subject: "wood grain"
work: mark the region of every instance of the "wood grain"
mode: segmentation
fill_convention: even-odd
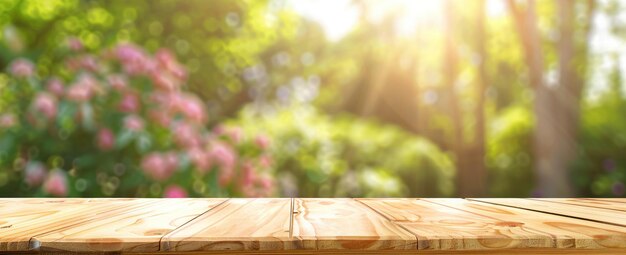
[[[106,252],[139,254],[153,252],[161,254],[289,254],[527,254],[626,254],[626,199],[587,198],[583,199],[348,199],[288,198],[258,199],[88,199],[0,198],[0,254],[32,253],[37,254],[98,253]]]
[[[299,240],[298,247],[304,249],[326,250],[331,249],[381,250],[390,249],[416,249],[416,236],[378,214],[360,203],[352,199],[328,199],[304,198],[294,200],[293,237]]]
[[[43,250],[84,251],[104,252],[102,251],[149,252],[159,250],[161,237],[217,205],[225,201],[225,199],[164,199],[135,208],[126,210],[106,217],[101,217],[79,225],[64,227],[48,233],[35,236],[31,241],[31,245]],[[129,203],[123,203],[118,206],[127,207]]]
[[[549,235],[550,239],[554,241],[554,247],[559,248],[597,249],[608,248],[626,248],[626,228],[612,225],[565,217],[520,209],[509,207],[470,201],[462,199],[425,199],[423,200],[498,220],[500,225],[504,225],[514,228],[520,228],[537,233],[544,233]]]
[[[487,199],[469,199],[472,200],[484,202],[537,211],[564,216],[573,217],[610,224],[622,226],[626,226],[626,213],[620,211],[600,208],[596,208],[560,203],[527,199],[512,198],[512,199],[489,198]]]
[[[4,199],[0,210],[0,251],[21,251],[30,250],[29,241],[33,236],[47,233],[56,229],[83,223],[93,219],[104,213],[111,211],[111,207],[128,200],[71,199]],[[134,200],[133,204],[130,208],[144,202]]]
[[[277,198],[273,199],[230,199],[174,231],[163,237],[161,250],[168,251],[239,250],[283,250],[292,248],[289,237],[291,212],[291,198]]]
[[[626,211],[626,200],[622,201],[616,200],[601,200],[595,199],[573,198],[561,198],[547,199],[533,198],[533,200],[536,200],[550,202],[570,204],[575,205],[606,209],[613,210]]]
[[[396,222],[416,235],[418,239],[418,249],[441,250],[460,250],[523,248],[531,248],[554,247],[551,235],[505,221],[425,201],[414,199],[358,199],[362,202],[391,220]]]

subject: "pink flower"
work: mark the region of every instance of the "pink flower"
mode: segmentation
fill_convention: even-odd
[[[203,174],[210,170],[212,164],[211,159],[211,155],[206,151],[198,147],[195,147],[190,149],[187,153],[189,157],[190,160],[195,167],[198,172]]]
[[[155,55],[155,57],[160,67],[174,76],[177,80],[182,81],[186,80],[186,72],[184,68],[177,62],[175,57],[169,50],[165,49],[159,49]]]
[[[259,176],[253,175],[255,176],[246,182],[242,183],[241,189],[245,196],[250,197],[265,197],[270,196],[273,191],[273,185],[274,187],[273,181],[271,177],[266,175]]]
[[[97,136],[97,146],[100,150],[105,151],[112,150],[115,144],[115,137],[113,133],[110,129],[106,128],[103,128],[98,131]]]
[[[45,167],[41,162],[35,162],[37,161],[33,162],[29,162],[26,166],[25,171],[25,180],[28,185],[32,187],[40,185],[44,180],[46,178],[47,172],[46,168]]]
[[[44,188],[45,192],[55,196],[66,196],[68,191],[67,186],[67,179],[65,175],[62,171],[58,170],[55,170],[49,174],[44,184]]]
[[[130,62],[135,61],[144,57],[144,53],[143,50],[135,45],[128,43],[122,43],[124,44],[120,44],[114,49],[115,55],[120,61],[125,62]]]
[[[0,115],[0,128],[8,128],[12,127],[17,124],[17,120],[14,114],[10,113],[5,113]]]
[[[57,113],[57,102],[56,98],[52,95],[46,92],[40,92],[36,95],[32,105],[32,109],[37,113],[41,114],[49,120],[53,119]]]
[[[255,139],[255,144],[260,148],[263,150],[267,149],[269,146],[270,141],[268,137],[264,135],[257,135]]]
[[[130,113],[139,111],[140,105],[139,99],[136,94],[132,93],[126,93],[124,94],[123,94],[121,102],[119,104],[119,110],[123,112]]]
[[[184,188],[181,187],[177,185],[171,185],[167,187],[164,192],[164,197],[167,198],[183,198],[187,197],[187,193]]]
[[[33,64],[30,60],[22,58],[20,58],[15,60],[11,63],[9,67],[10,73],[16,77],[23,78],[29,77],[33,76],[35,72],[35,68]]]
[[[168,127],[170,124],[172,120],[170,115],[166,110],[160,109],[154,109],[156,110],[152,110],[149,112],[149,116],[150,120],[155,122],[164,127]]]
[[[81,41],[78,38],[74,37],[69,37],[68,39],[67,37],[67,42],[66,42],[69,49],[76,52],[81,50],[83,49],[83,45]]]
[[[154,91],[154,92],[150,94],[149,99],[156,104],[164,106],[166,106],[166,108],[174,107],[178,98],[176,93],[159,91]]]
[[[256,178],[256,175],[255,170],[252,165],[248,162],[246,162],[242,167],[242,184],[240,184],[244,187],[252,186],[253,185]]]
[[[147,155],[142,159],[141,166],[145,174],[149,176],[153,179],[159,181],[163,181],[168,179],[174,172],[178,166],[178,160],[175,154],[171,152],[169,153],[160,153],[154,152]]]
[[[97,81],[91,75],[85,74],[79,77],[78,81],[71,86],[68,90],[66,95],[69,100],[77,102],[85,102],[90,100],[95,94],[100,89]]]
[[[225,144],[217,142],[213,142],[209,151],[210,160],[220,167],[220,174],[219,181],[220,185],[225,185],[229,183],[232,179],[234,174],[234,169],[236,161],[236,156],[234,152],[230,147]]]
[[[219,142],[214,142],[210,149],[209,154],[212,160],[223,169],[228,169],[233,168],[235,164],[236,158],[234,151],[227,145]]]
[[[215,135],[220,136],[224,134],[225,132],[226,127],[224,125],[220,124],[216,126],[215,126],[212,131]]]
[[[220,177],[219,175],[218,182],[221,187],[228,185],[232,180],[234,175],[234,169],[232,168],[222,168],[220,172]]]
[[[82,85],[76,84],[70,87],[67,92],[67,96],[69,100],[77,102],[85,102],[89,100],[91,98],[92,94],[90,88]]]
[[[273,180],[271,177],[267,176],[261,176],[263,177],[259,178],[259,183],[262,188],[266,190],[271,190],[273,187]]]
[[[68,68],[72,70],[77,70],[84,69],[90,71],[96,71],[100,68],[95,57],[91,55],[84,55],[77,57],[68,59],[66,63],[67,63]]]
[[[147,74],[154,70],[156,65],[152,59],[146,55],[144,51],[140,48],[132,44],[119,44],[114,50],[114,55],[121,63],[125,72],[132,75]]]
[[[153,82],[155,86],[159,89],[161,89],[167,91],[173,91],[177,89],[181,84],[177,79],[168,73],[163,72],[159,71],[154,71],[151,76]]]
[[[205,109],[204,105],[200,99],[196,96],[192,94],[182,94],[176,101],[176,109],[181,113],[188,119],[193,122],[202,124],[202,123],[206,122],[207,118]]]
[[[47,81],[47,91],[48,91],[58,97],[62,96],[64,93],[65,88],[61,80],[57,78],[54,77]]]
[[[230,128],[226,128],[225,133],[235,144],[239,144],[242,140],[243,136],[243,131],[238,127],[228,127]]]
[[[259,166],[263,168],[269,168],[272,164],[272,158],[268,155],[261,155],[259,158]]]
[[[173,130],[174,139],[177,145],[184,148],[188,148],[200,146],[201,142],[201,138],[195,126],[188,123],[183,122],[175,123]]]
[[[170,168],[172,172],[176,170],[178,167],[178,165],[179,163],[177,154],[174,152],[168,152],[163,154],[164,161],[166,165],[166,166]]]
[[[107,77],[108,81],[112,88],[113,88],[118,91],[121,91],[127,87],[127,78],[122,75],[111,75]]]
[[[129,130],[134,131],[140,131],[144,129],[144,123],[142,119],[138,116],[136,115],[129,115],[124,118],[124,127]]]
[[[155,57],[159,64],[163,66],[167,66],[176,61],[175,57],[168,49],[162,48],[155,53]]]

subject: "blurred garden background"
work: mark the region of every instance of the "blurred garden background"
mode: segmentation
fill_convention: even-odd
[[[85,197],[260,197],[264,196],[335,197],[625,197],[626,164],[626,2],[614,0],[440,0],[135,0],[131,1],[49,0],[2,0],[0,4],[0,197],[54,196]]]

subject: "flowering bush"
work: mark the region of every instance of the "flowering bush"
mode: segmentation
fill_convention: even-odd
[[[248,107],[240,112],[240,117],[231,121],[243,127],[244,132],[254,134],[262,130],[279,143],[270,144],[269,149],[272,154],[282,196],[325,197],[409,197],[422,196],[435,197],[450,196],[454,194],[454,178],[456,170],[450,155],[426,139],[416,136],[394,126],[381,124],[374,121],[360,120],[348,115],[327,115],[310,106],[299,104],[292,104],[289,108],[260,114],[256,108]]]
[[[175,197],[196,196],[267,196],[273,193],[273,181],[269,174],[271,159],[266,151],[268,140],[263,136],[247,138],[237,127],[219,126],[209,131],[206,126],[208,118],[204,103],[196,95],[185,92],[184,85],[187,79],[186,70],[167,49],[160,49],[153,56],[135,45],[127,43],[121,44],[97,54],[85,53],[80,41],[70,38],[66,48],[67,53],[56,77],[39,78],[34,63],[26,59],[13,60],[8,69],[9,77],[0,81],[0,191],[5,195],[19,196],[40,195],[69,196],[157,196]]]

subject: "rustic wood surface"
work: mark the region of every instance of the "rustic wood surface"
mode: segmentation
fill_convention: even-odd
[[[277,198],[275,199],[231,199],[218,206],[163,237],[162,242],[162,250],[167,251],[227,250],[284,250],[290,246],[289,240],[292,199],[286,198]]]
[[[524,199],[513,199],[493,198],[491,199],[472,199],[472,200],[513,207],[529,210],[569,217],[574,217],[594,221],[622,226],[626,226],[626,213],[617,210],[579,205],[555,202],[548,200]]]
[[[347,254],[413,254],[626,254],[626,199],[585,198],[577,199],[458,199],[401,198],[375,199],[270,198],[248,199],[154,199],[0,198],[0,254],[61,254],[69,252],[116,252],[140,254],[217,254],[224,253],[250,254],[257,252],[264,254]]]
[[[294,199],[293,237],[301,241],[299,248],[320,250],[337,249],[383,250],[394,249],[406,249],[415,250],[417,246],[417,241],[414,235],[396,224],[373,212],[362,204],[352,199],[339,198],[335,199],[324,198],[310,199]]]

